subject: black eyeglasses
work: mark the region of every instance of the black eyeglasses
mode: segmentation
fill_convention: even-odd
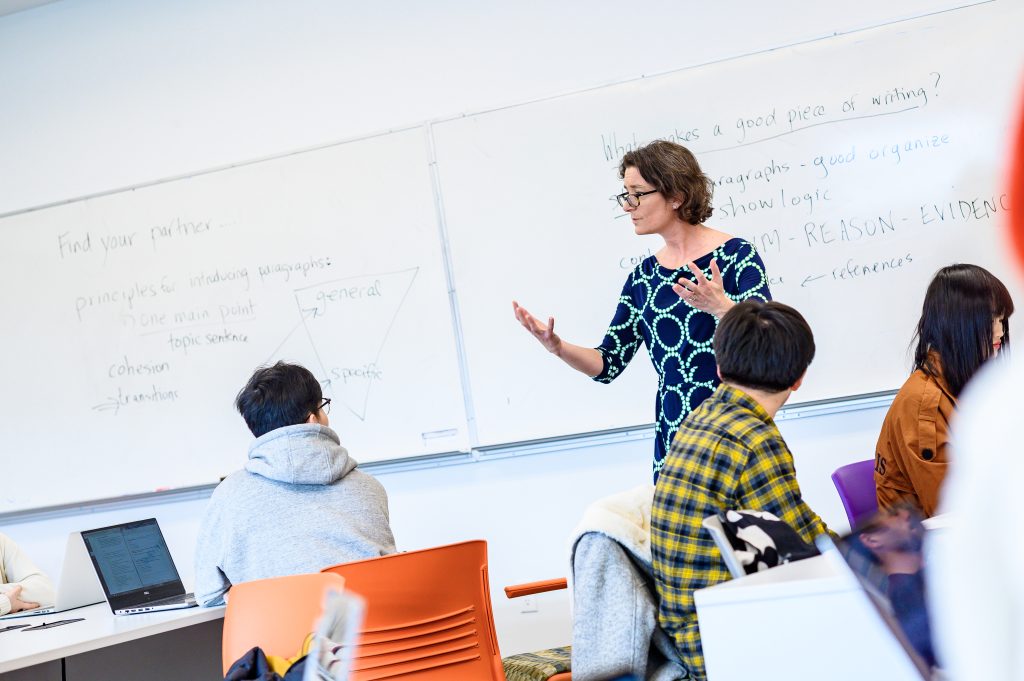
[[[632,193],[626,192],[610,197],[616,200],[620,206],[624,208],[628,206],[634,208],[639,207],[640,203],[640,198],[647,195],[658,193],[657,189],[648,191]]]
[[[318,411],[322,411],[326,414],[330,413],[331,398],[323,398],[321,403],[317,410]]]

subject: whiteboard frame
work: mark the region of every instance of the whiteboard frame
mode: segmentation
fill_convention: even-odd
[[[374,476],[473,464],[485,464],[506,459],[542,454],[556,453],[600,446],[654,439],[654,424],[641,424],[637,426],[477,448],[469,452],[452,452],[366,463],[357,466],[361,470]],[[207,499],[218,484],[206,484],[190,487],[99,499],[83,503],[71,503],[0,513],[0,526],[9,523],[33,522],[117,510]],[[888,408],[897,393],[893,390],[834,399],[783,406],[773,419],[778,422],[866,410]]]

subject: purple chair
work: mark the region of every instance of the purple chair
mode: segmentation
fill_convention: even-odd
[[[843,465],[833,473],[831,478],[838,492],[846,512],[851,528],[857,527],[860,523],[875,514],[878,510],[876,491],[874,480],[874,459]]]

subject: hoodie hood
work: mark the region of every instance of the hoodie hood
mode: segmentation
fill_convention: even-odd
[[[245,469],[249,472],[272,480],[293,484],[322,485],[331,484],[339,480],[356,468],[357,463],[340,443],[340,439],[336,432],[330,428],[316,424],[300,424],[276,429],[258,438],[251,444]]]

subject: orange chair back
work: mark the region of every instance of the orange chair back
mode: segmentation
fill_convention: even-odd
[[[259,646],[269,655],[292,657],[299,653],[307,635],[312,632],[321,613],[325,595],[329,588],[340,590],[344,587],[344,580],[332,573],[313,573],[259,580],[233,585],[228,593],[222,640],[223,667],[225,674],[232,664],[252,647]]]
[[[352,681],[366,681],[404,677],[421,681],[505,681],[494,627],[488,580],[486,542],[478,540],[336,565],[324,569],[344,576],[346,588],[366,599],[366,616],[353,657]]]

